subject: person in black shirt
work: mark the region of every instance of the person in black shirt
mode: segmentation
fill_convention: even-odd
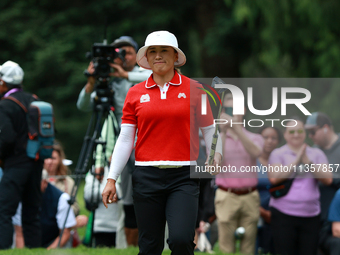
[[[321,217],[321,228],[319,238],[319,248],[326,254],[339,254],[340,250],[340,239],[332,235],[332,225],[328,218],[329,210],[332,200],[340,186],[340,172],[338,168],[340,163],[340,142],[339,135],[335,131],[331,119],[325,113],[319,112],[314,112],[307,118],[305,127],[310,137],[316,146],[322,150],[326,155],[330,165],[333,169],[333,182],[328,186],[319,183],[321,212],[320,219]]]
[[[8,61],[0,67],[0,93],[2,97],[0,104],[0,159],[2,163],[3,171],[3,176],[0,183],[0,249],[6,249],[10,248],[12,244],[13,234],[12,216],[15,215],[19,202],[22,201],[22,221],[23,231],[26,247],[34,248],[40,246],[41,238],[41,234],[39,216],[39,209],[41,202],[41,194],[40,187],[41,175],[43,164],[42,160],[35,160],[28,157],[26,153],[26,146],[28,138],[28,128],[26,114],[20,104],[27,108],[32,99],[32,95],[23,91],[22,84],[24,73],[21,67],[16,62]],[[13,100],[5,99],[10,96]]]

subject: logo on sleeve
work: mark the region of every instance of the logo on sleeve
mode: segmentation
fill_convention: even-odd
[[[149,94],[144,94],[146,95],[142,95],[140,99],[140,103],[150,102],[148,101],[150,101],[150,97]]]
[[[185,93],[179,93],[178,96],[178,98],[186,98],[186,97]]]

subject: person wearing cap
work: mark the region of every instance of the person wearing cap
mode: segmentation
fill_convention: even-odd
[[[121,131],[113,153],[107,183],[102,194],[104,206],[117,200],[115,184],[117,179],[125,165],[134,146],[135,132],[138,130],[135,148],[135,169],[132,174],[134,203],[139,234],[139,254],[161,254],[164,247],[165,222],[168,222],[169,232],[168,244],[173,255],[179,255],[194,254],[194,245],[195,226],[198,210],[199,180],[190,178],[190,165],[195,163],[198,157],[199,143],[199,136],[198,129],[201,129],[209,151],[214,131],[212,112],[208,106],[206,115],[201,115],[201,96],[204,92],[196,87],[202,87],[202,85],[178,73],[174,68],[184,65],[186,61],[186,55],[179,48],[176,36],[167,31],[157,31],[148,35],[144,46],[137,52],[137,63],[143,68],[152,70],[153,74],[145,81],[136,85],[129,90],[124,104]],[[221,143],[219,138],[213,164],[221,164]]]
[[[310,137],[316,146],[324,152],[330,164],[336,167],[336,164],[340,164],[340,142],[339,135],[335,131],[331,119],[324,112],[314,112],[306,119],[305,127]],[[336,171],[333,171],[333,179],[332,184],[328,186],[321,183],[319,183],[321,210],[321,225],[319,245],[321,249],[328,254],[328,253],[335,252],[334,254],[340,254],[340,236],[334,238],[331,231],[332,227],[340,229],[339,224],[333,224],[328,220],[328,216],[331,203],[337,191],[340,187],[340,170]]]
[[[106,152],[107,158],[110,158],[114,145],[114,133],[113,129],[114,125],[112,119],[116,116],[119,126],[121,123],[122,111],[125,98],[128,91],[132,86],[147,79],[150,75],[152,71],[137,66],[136,57],[136,53],[138,49],[138,45],[132,37],[128,36],[122,36],[114,40],[111,45],[126,52],[124,62],[119,58],[114,59],[114,63],[109,63],[113,70],[114,71],[110,74],[113,78],[110,84],[114,91],[113,99],[114,113],[110,112],[110,115],[104,123],[102,130],[101,137],[105,141],[107,137]],[[124,229],[127,245],[132,246],[137,246],[138,232],[134,212],[132,194],[132,186],[131,173],[133,170],[133,156],[129,159],[129,163],[124,170],[121,177],[122,198],[124,206],[125,217],[124,224]],[[96,95],[95,86],[96,78],[90,75],[87,79],[87,83],[80,93],[77,103],[78,110],[87,111],[93,111],[94,99]],[[98,144],[96,152],[96,171],[98,180],[101,181],[104,171],[104,156],[102,152],[102,146]],[[94,71],[94,67],[91,61],[88,67],[88,71],[91,75]]]
[[[3,176],[0,185],[0,249],[7,249],[11,247],[13,235],[13,227],[11,218],[16,212],[19,202],[22,201],[23,212],[22,213],[22,220],[23,232],[26,246],[32,248],[40,246],[41,238],[41,231],[39,219],[39,209],[41,202],[41,197],[40,184],[43,161],[29,158],[26,153],[26,145],[28,138],[28,128],[26,114],[18,103],[28,106],[32,99],[32,95],[23,91],[22,83],[24,77],[24,73],[21,67],[16,63],[11,61],[7,61],[1,66],[0,75],[0,92],[3,96],[0,102],[0,158],[3,163]],[[19,102],[17,102],[5,98],[10,97]]]
[[[136,65],[136,53],[138,50],[138,44],[129,36],[122,36],[113,41],[111,45],[122,50],[125,50],[125,55],[124,62],[119,58],[114,59],[114,63],[109,63],[113,70],[113,72],[109,75],[114,78],[110,84],[114,90],[113,105],[115,109],[115,114],[120,125],[121,122],[122,110],[125,98],[128,91],[133,85],[145,80],[150,76],[151,72]],[[78,109],[85,111],[92,111],[94,103],[93,99],[96,94],[94,90],[95,88],[96,78],[90,75],[87,79],[87,83],[80,93],[78,98],[77,105]],[[90,74],[93,74],[95,70],[92,62],[91,61],[87,69]]]

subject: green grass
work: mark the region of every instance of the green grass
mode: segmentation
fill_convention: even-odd
[[[64,249],[52,250],[48,251],[42,248],[36,249],[17,249],[1,251],[0,254],[3,255],[105,255],[109,254],[120,255],[138,255],[138,248],[117,249],[101,248],[88,248],[83,246],[79,246],[79,247],[71,249]],[[215,255],[227,255],[223,253],[215,249]],[[161,255],[170,255],[170,250],[165,250]],[[195,252],[195,255],[207,255],[210,253]],[[236,253],[232,255],[241,255]]]

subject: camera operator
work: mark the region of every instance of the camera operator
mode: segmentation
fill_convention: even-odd
[[[119,58],[115,58],[113,63],[108,64],[113,68],[113,72],[109,74],[113,78],[109,85],[114,91],[113,100],[113,105],[115,109],[114,113],[117,118],[119,125],[121,124],[122,111],[126,95],[128,91],[132,86],[145,80],[150,76],[152,72],[137,66],[136,57],[136,53],[138,49],[137,43],[130,36],[121,36],[112,43],[111,45],[121,50],[125,50],[124,62]],[[132,183],[131,174],[134,168],[134,163],[127,165],[122,173],[121,178],[122,200],[123,200],[125,216],[125,232],[127,245],[137,246],[138,238],[138,233],[136,219],[135,219],[132,195]],[[95,86],[97,79],[93,76],[88,76],[87,83],[80,93],[77,104],[78,109],[85,111],[89,111],[93,110],[94,104],[94,99],[96,95]],[[107,157],[112,155],[114,144],[113,145],[114,140],[109,138],[113,136],[113,131],[111,118],[109,116],[103,127],[102,137],[108,137],[106,148],[106,153]],[[89,74],[93,74],[95,70],[93,62],[90,62],[87,70]],[[99,166],[96,163],[96,173],[104,173],[104,166]],[[104,128],[107,124],[109,135],[103,135]],[[97,151],[97,158],[96,162],[104,160],[98,160],[98,158],[100,153]],[[97,176],[98,180],[102,181],[103,176]]]
[[[3,162],[3,175],[0,184],[0,250],[10,248],[12,244],[13,234],[12,216],[15,215],[19,202],[22,201],[22,221],[23,231],[26,247],[33,248],[40,246],[41,238],[41,231],[39,217],[39,210],[42,196],[40,189],[40,183],[43,164],[43,160],[35,160],[28,157],[26,151],[26,146],[28,138],[28,130],[27,117],[25,112],[19,104],[27,108],[32,99],[32,95],[23,91],[22,84],[24,76],[24,71],[16,62],[8,61],[0,67],[0,94],[4,95],[0,103],[0,158]]]
[[[113,72],[109,74],[114,78],[109,85],[113,88],[114,92],[113,105],[115,109],[115,113],[120,126],[122,114],[122,110],[126,95],[130,87],[138,83],[147,79],[152,72],[137,66],[136,57],[136,53],[138,49],[138,45],[130,36],[122,36],[115,40],[111,45],[117,48],[125,50],[126,54],[123,62],[120,58],[114,59],[114,63],[108,63],[113,68]],[[89,111],[93,110],[93,100],[96,94],[95,89],[96,78],[93,76],[89,76],[86,84],[79,96],[77,104],[78,109],[84,111]],[[87,70],[89,74],[93,74],[95,70],[93,63],[91,61]]]

